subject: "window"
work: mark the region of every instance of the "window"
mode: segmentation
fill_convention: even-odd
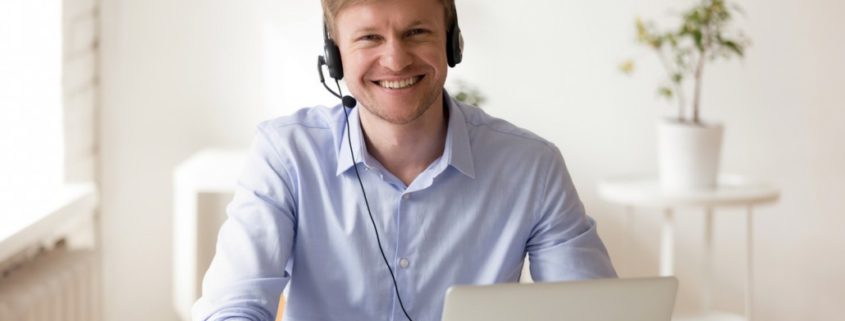
[[[60,185],[63,179],[62,80],[62,0],[1,0],[0,5],[0,201],[4,206],[0,213],[0,218],[14,208],[11,204],[37,200],[39,191],[52,190]]]

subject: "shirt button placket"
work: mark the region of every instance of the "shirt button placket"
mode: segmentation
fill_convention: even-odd
[[[397,255],[398,261],[394,261],[397,266],[397,273],[396,277],[399,284],[399,290],[407,307],[413,299],[412,294],[408,291],[407,287],[410,283],[409,276],[406,272],[410,267],[411,262],[407,256],[407,247],[406,249],[407,240],[410,236],[410,229],[413,224],[413,220],[408,217],[410,205],[411,193],[403,193],[400,197],[398,215],[397,219],[400,225],[397,230]],[[400,309],[397,309],[399,315],[396,320],[403,320],[404,316]]]

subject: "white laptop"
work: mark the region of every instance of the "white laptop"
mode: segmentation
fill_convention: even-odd
[[[622,321],[670,321],[672,314],[678,283],[675,277],[657,277],[653,278],[607,279],[566,282],[521,284],[516,283],[479,286],[454,286],[447,291],[442,321]]]

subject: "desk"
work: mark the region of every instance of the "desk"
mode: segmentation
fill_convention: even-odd
[[[704,243],[704,279],[705,288],[702,297],[702,305],[704,313],[682,320],[752,320],[753,260],[753,206],[776,202],[779,197],[779,190],[765,183],[749,180],[739,176],[724,175],[719,178],[717,187],[711,190],[686,192],[668,191],[661,189],[658,178],[636,177],[608,179],[599,183],[598,190],[600,197],[607,201],[625,206],[629,219],[633,219],[633,208],[655,208],[663,211],[663,220],[660,245],[660,274],[664,276],[674,275],[674,210],[680,208],[701,208],[705,210]],[[745,318],[735,315],[711,311],[711,294],[712,264],[713,210],[718,207],[746,207],[747,230],[746,234],[747,260],[745,295]]]

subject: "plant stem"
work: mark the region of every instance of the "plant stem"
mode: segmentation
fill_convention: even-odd
[[[700,99],[702,79],[704,64],[706,57],[706,51],[702,49],[699,53],[699,58],[697,66],[696,65],[694,84],[694,88],[693,107],[692,105],[693,112],[693,116],[692,120],[695,125],[700,123],[699,113],[700,103]]]
[[[700,124],[700,117],[699,110],[700,112],[701,89],[703,77],[703,71],[708,51],[712,44],[712,37],[714,30],[713,31],[712,17],[708,17],[708,21],[701,30],[702,34],[702,45],[699,50],[699,54],[694,76],[694,93],[692,110],[693,108],[693,116],[692,120],[694,124]]]

